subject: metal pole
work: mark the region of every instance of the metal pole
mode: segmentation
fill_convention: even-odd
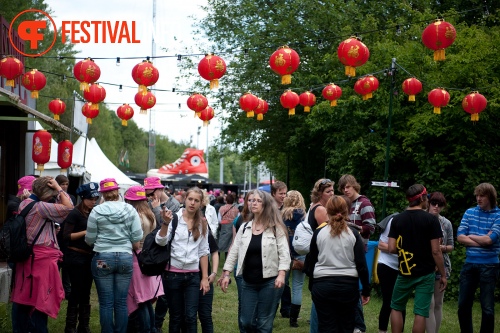
[[[153,129],[153,124],[155,123],[154,114],[154,110],[150,108],[149,113],[149,132],[148,163],[148,170],[155,168],[156,160],[156,135]],[[152,21],[154,33],[152,35],[152,61],[154,61],[156,54],[156,45],[155,41],[156,29],[156,0],[153,0],[153,10]]]
[[[208,139],[209,137],[208,132],[209,126],[207,126],[206,129],[206,160],[207,172],[209,176],[209,152]]]
[[[384,176],[384,181],[388,181],[389,164],[390,152],[390,145],[391,125],[393,110],[393,98],[395,90],[395,86],[396,62],[396,58],[392,58],[391,69],[389,73],[391,77],[390,96],[389,105],[388,126],[387,130],[386,151],[385,163]],[[383,198],[382,213],[382,217],[386,217],[386,209],[387,189],[386,185],[383,189]]]

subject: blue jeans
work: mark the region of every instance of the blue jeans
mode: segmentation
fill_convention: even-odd
[[[242,279],[242,275],[236,276],[236,268],[234,271],[234,276],[237,287],[238,297],[238,322],[239,332],[241,333],[245,333],[245,331],[241,323],[241,304],[242,290],[241,292],[243,277]]]
[[[136,311],[136,318],[140,333],[155,333],[154,319],[155,320],[153,307],[151,301],[145,301],[147,302],[140,303]]]
[[[203,295],[203,291],[199,291],[198,315],[199,319],[201,325],[202,333],[213,333],[214,331],[213,327],[212,312],[212,308],[214,292],[214,288],[211,282],[209,292]]]
[[[188,273],[164,272],[164,286],[169,308],[169,333],[179,333],[183,324],[186,329],[186,333],[197,333],[197,314],[199,298],[200,278],[198,272]]]
[[[272,332],[276,309],[276,305],[279,301],[284,288],[274,288],[275,280],[274,278],[266,282],[254,284],[255,283],[247,283],[243,278],[241,292],[241,299],[245,301],[241,303],[241,323],[245,332],[252,332],[263,333]]]
[[[292,273],[292,282],[291,299],[291,303],[297,305],[301,305],[302,303],[302,294],[305,275],[306,274],[301,271],[297,270],[293,270]],[[305,255],[296,257],[294,258],[303,262],[305,259]]]
[[[465,263],[462,268],[460,275],[459,287],[458,316],[461,332],[466,333],[473,333],[472,314],[472,309],[475,292],[478,286],[480,287],[480,294],[479,298],[482,310],[481,333],[494,333],[494,292],[499,273],[499,264],[477,264]]]
[[[16,303],[13,303],[12,309],[15,310],[15,320],[13,320],[13,332],[17,332],[21,333],[25,332],[38,333],[48,333],[47,323],[48,323],[48,315],[37,310],[34,310],[32,314],[33,307]]]
[[[103,252],[101,253],[96,253],[92,259],[91,270],[94,278],[99,300],[99,312],[100,316],[101,332],[105,332],[126,333],[128,321],[127,298],[129,286],[133,270],[132,255],[125,252]]]
[[[315,305],[313,300],[312,304],[310,316],[310,333],[318,333],[318,318]]]

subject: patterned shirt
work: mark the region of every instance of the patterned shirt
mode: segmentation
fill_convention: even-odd
[[[62,223],[73,209],[73,207],[68,207],[61,204],[60,196],[65,195],[71,203],[69,195],[65,192],[61,192],[57,198],[56,203],[51,203],[39,201],[36,203],[28,214],[25,219],[26,223],[28,244],[32,244],[35,237],[39,230],[43,227],[43,230],[37,240],[36,245],[41,245],[53,248],[60,249],[56,239],[55,223]],[[21,203],[19,207],[19,211],[23,211],[21,210],[34,200],[32,198],[28,198]],[[45,221],[49,221],[46,224]]]

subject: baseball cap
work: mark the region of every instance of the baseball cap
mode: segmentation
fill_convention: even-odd
[[[83,199],[90,199],[95,197],[99,197],[99,191],[98,193],[99,186],[97,183],[93,182],[85,184],[84,184],[78,187],[76,191],[76,194]]]

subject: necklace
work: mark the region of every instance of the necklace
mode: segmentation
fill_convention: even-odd
[[[255,225],[254,226],[255,231],[261,231],[263,226],[261,224],[260,228],[256,228],[258,227]]]

